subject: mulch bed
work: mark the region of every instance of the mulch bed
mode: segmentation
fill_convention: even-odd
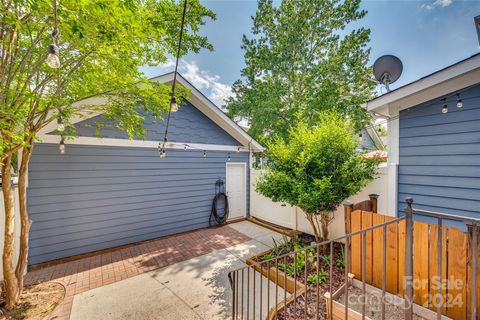
[[[0,319],[13,320],[40,320],[46,317],[63,299],[65,295],[65,289],[61,284],[54,282],[46,282],[25,287],[20,298],[19,304],[13,309],[8,311],[3,308],[3,299],[0,308]]]
[[[297,297],[295,300],[288,304],[286,310],[279,310],[278,319],[282,320],[298,318],[299,319],[326,319],[326,310],[324,294],[332,289],[333,292],[337,291],[344,283],[345,279],[345,269],[341,266],[337,266],[337,261],[342,259],[342,254],[343,244],[339,243],[335,243],[333,247],[333,272],[331,278],[329,274],[331,268],[325,260],[319,259],[319,270],[324,270],[328,275],[325,282],[318,284],[318,290],[316,285],[307,284],[306,301],[307,305],[305,317],[305,294]],[[297,273],[296,281],[305,284],[306,275],[317,275],[316,260],[316,255],[313,263],[307,264],[306,273],[304,267]],[[312,238],[307,235],[302,235],[298,238],[300,242],[308,245],[312,242]],[[284,258],[280,258],[279,263],[286,261],[286,264],[294,264],[294,255],[292,254]],[[327,256],[331,253],[328,246],[325,253],[319,253]],[[262,257],[258,257],[258,262],[261,263]],[[318,306],[318,318],[317,315],[317,304]]]

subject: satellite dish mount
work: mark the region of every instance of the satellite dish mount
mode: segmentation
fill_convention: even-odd
[[[398,79],[402,73],[403,69],[403,65],[401,61],[398,57],[391,55],[384,55],[376,60],[373,66],[373,73],[378,82],[384,85],[388,93],[390,90],[390,84],[391,84],[398,80]]]

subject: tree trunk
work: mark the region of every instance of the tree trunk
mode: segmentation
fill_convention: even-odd
[[[28,145],[23,149],[21,162],[19,172],[19,179],[18,183],[19,193],[19,201],[21,225],[20,236],[20,251],[15,273],[18,283],[18,288],[20,294],[22,292],[24,284],[24,274],[27,266],[29,246],[29,233],[32,222],[29,218],[26,193],[28,168],[30,158],[32,153],[33,145],[33,141],[30,141]]]
[[[323,241],[327,241],[329,236],[329,231],[328,227],[331,221],[330,213],[326,212],[323,212],[320,217],[320,221],[322,233]]]
[[[309,222],[312,228],[314,235],[316,243],[320,243],[321,242],[321,238],[319,232],[319,231],[317,228],[314,219],[316,218],[311,214],[305,213],[306,218]]]
[[[10,309],[14,307],[18,301],[19,295],[18,287],[13,265],[14,245],[14,226],[15,219],[14,196],[11,179],[11,155],[2,161],[2,189],[4,200],[5,222],[4,244],[3,255],[3,271],[6,302],[6,308]]]

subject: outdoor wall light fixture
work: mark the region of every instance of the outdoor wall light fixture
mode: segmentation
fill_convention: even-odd
[[[456,103],[457,108],[461,108],[463,107],[463,103],[462,99],[461,99],[459,94],[457,94],[457,105]]]
[[[444,114],[448,113],[448,105],[446,103],[446,99],[444,98],[443,100],[444,104],[442,109],[442,113]]]

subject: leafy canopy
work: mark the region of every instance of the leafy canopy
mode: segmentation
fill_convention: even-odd
[[[61,68],[53,69],[46,65],[47,47],[52,43],[53,17],[53,0],[8,0],[0,2],[0,60],[0,89],[2,98],[0,102],[0,156],[22,144],[44,126],[62,116],[67,124],[70,117],[101,110],[107,118],[114,119],[118,127],[130,136],[143,136],[143,113],[148,112],[159,118],[169,108],[170,88],[146,78],[138,68],[145,65],[157,65],[166,61],[168,55],[176,54],[183,4],[172,0],[58,0],[59,48]],[[197,52],[203,48],[212,49],[205,36],[199,35],[199,27],[205,23],[206,18],[215,18],[214,13],[201,5],[198,0],[189,0],[181,55],[190,51]],[[88,100],[81,104],[76,102],[97,94],[103,98],[89,105]],[[180,88],[179,98],[186,89]]]
[[[232,118],[242,118],[248,120],[250,127],[249,133],[261,142],[277,134],[284,138],[288,136],[289,128],[299,120],[313,126],[320,119],[321,110],[334,110],[344,115],[348,115],[356,129],[362,128],[369,120],[367,113],[360,105],[372,96],[375,84],[370,80],[371,70],[367,65],[370,50],[367,46],[370,30],[362,28],[358,29],[346,29],[351,23],[365,16],[366,12],[359,10],[360,0],[283,0],[280,5],[270,0],[259,0],[257,14],[253,17],[252,38],[243,37],[243,47],[246,66],[242,71],[242,79],[235,82],[233,86],[234,96],[227,101],[227,111]]]
[[[370,181],[374,178],[378,161],[365,159],[358,150],[359,144],[357,136],[352,128],[352,120],[347,120],[337,113],[331,112],[322,112],[318,125],[309,129],[305,124],[301,123],[294,128],[290,129],[287,141],[278,137],[268,144],[267,164],[268,169],[258,182],[256,187],[259,192],[275,201],[286,202],[293,206],[297,206],[309,215],[319,215],[325,212],[333,212],[342,201],[360,191]]]

